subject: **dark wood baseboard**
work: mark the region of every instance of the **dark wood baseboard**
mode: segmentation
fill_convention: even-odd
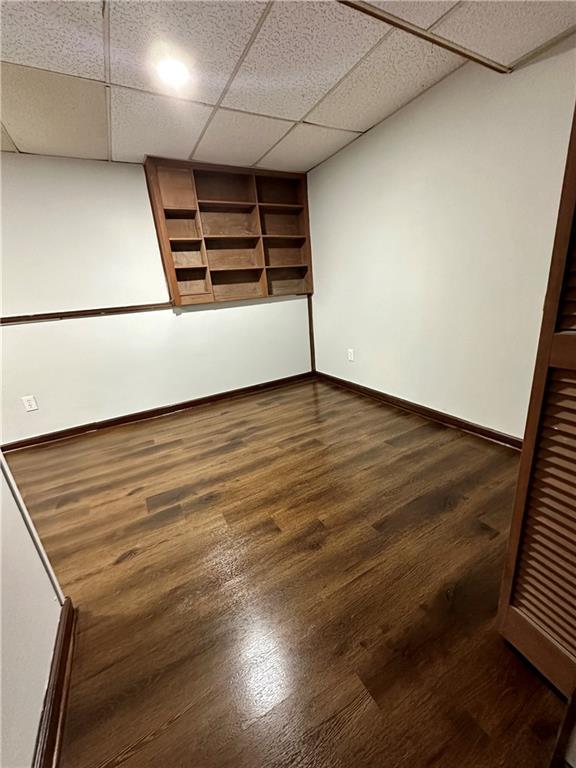
[[[67,597],[62,608],[56,639],[50,674],[43,707],[33,761],[32,768],[58,768],[59,758],[65,721],[73,651],[76,614],[71,599]]]
[[[522,446],[522,439],[485,427],[473,423],[445,413],[327,374],[314,371],[309,372],[191,400],[90,423],[7,443],[1,446],[3,452],[26,448],[57,440],[65,439],[96,430],[161,416],[221,400],[243,396],[297,382],[316,379],[326,381],[368,397],[375,398],[387,404],[419,415],[425,418],[508,446],[520,450]]]
[[[1,450],[5,452],[34,446],[44,443],[74,437],[88,432],[161,416],[224,399],[239,397],[301,381],[314,378],[315,373],[311,371],[305,373],[266,382],[178,403],[137,412],[96,422],[90,423],[7,443],[1,446]]]
[[[381,401],[387,404],[416,414],[449,427],[458,429],[508,446],[518,450],[522,448],[522,439],[494,430],[416,403],[394,396],[324,373],[316,372],[316,376],[321,380],[326,381],[355,392]]]

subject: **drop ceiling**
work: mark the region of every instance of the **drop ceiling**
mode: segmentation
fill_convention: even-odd
[[[28,2],[5,0],[1,3],[2,150],[141,163],[147,154],[202,161],[306,172],[374,126],[466,62],[464,57],[333,0],[205,0],[142,2],[135,0],[55,0]],[[576,2],[409,0],[373,0],[371,5],[500,64],[510,65],[576,28]],[[174,94],[155,77],[154,63],[167,55],[185,62],[192,76],[180,92]],[[493,78],[510,76],[492,73]]]

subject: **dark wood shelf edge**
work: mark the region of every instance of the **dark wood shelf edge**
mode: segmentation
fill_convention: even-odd
[[[49,678],[38,733],[33,760],[32,768],[52,768],[58,764],[65,722],[73,652],[76,621],[76,613],[71,600],[68,596],[63,604],[59,621]]]
[[[266,269],[270,269],[274,270],[279,269],[308,269],[309,265],[305,263],[300,264],[280,265],[266,265]]]
[[[286,211],[284,212],[297,211],[301,212],[304,208],[304,205],[299,203],[282,203],[264,202],[259,200],[257,204],[261,208],[268,208],[271,210],[276,210],[279,212]]]
[[[224,208],[226,207],[235,208],[253,208],[258,205],[257,201],[222,200],[220,199],[203,199],[198,201],[199,206],[205,205],[208,206],[212,205]]]
[[[148,165],[158,165],[178,167],[187,167],[194,171],[200,171],[217,172],[280,178],[291,179],[298,179],[302,181],[306,181],[306,173],[302,173],[285,171],[278,171],[261,168],[219,164],[207,163],[185,160],[180,160],[160,157],[155,155],[146,155],[144,162],[144,168]]]
[[[308,235],[300,235],[302,234],[297,235],[277,234],[264,234],[261,236],[265,239],[271,239],[294,240],[306,240]]]
[[[261,271],[266,268],[265,265],[245,265],[241,266],[237,266],[215,267],[209,267],[211,272],[222,272],[245,271]]]
[[[238,235],[230,234],[204,235],[204,241],[217,239],[222,240],[258,240],[262,237],[258,233],[250,235]]]

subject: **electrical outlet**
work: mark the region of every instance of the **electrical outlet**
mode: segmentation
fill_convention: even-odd
[[[29,412],[38,410],[38,405],[36,399],[34,395],[29,395],[21,397],[25,410]]]
[[[349,348],[347,351],[347,360],[350,362],[354,362],[355,358],[355,353],[353,348]]]

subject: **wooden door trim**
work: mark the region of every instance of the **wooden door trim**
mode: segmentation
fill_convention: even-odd
[[[518,476],[512,521],[501,587],[499,614],[500,627],[502,632],[505,625],[514,582],[515,569],[523,528],[526,502],[530,485],[530,479],[539,427],[540,413],[544,396],[548,369],[551,359],[558,306],[562,290],[566,263],[569,248],[576,205],[576,110],[573,119],[561,196],[548,283],[543,309],[543,314],[534,375]]]
[[[514,606],[510,606],[503,619],[502,631],[507,641],[520,651],[522,655],[540,671],[564,696],[569,696],[576,686],[576,659],[574,659],[549,636],[544,628],[538,626]]]
[[[559,729],[556,745],[549,768],[566,768],[568,764],[566,762],[566,756],[572,734],[576,729],[576,689],[572,694],[568,703],[564,717]]]
[[[570,332],[564,332],[562,333],[554,333],[551,341],[549,361],[549,366],[560,368],[566,368],[574,365],[574,355],[576,335]]]
[[[76,621],[76,612],[73,606],[71,599],[67,597],[62,608],[56,638],[49,679],[36,742],[32,768],[54,768],[59,764],[59,760],[66,714],[73,652]]]

